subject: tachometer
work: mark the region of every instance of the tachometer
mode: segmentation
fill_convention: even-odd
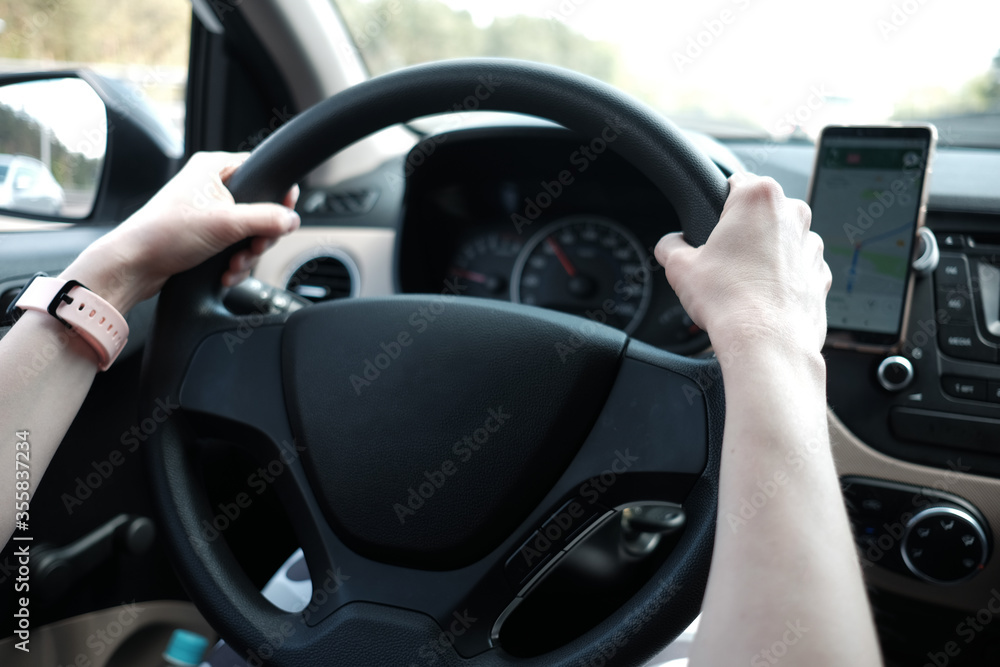
[[[497,232],[491,232],[472,239],[460,246],[453,258],[447,274],[461,290],[461,295],[500,299],[509,298],[509,283],[512,267],[522,247],[522,242],[515,236]]]
[[[648,280],[649,272],[643,270],[644,251],[634,236],[620,225],[606,218],[590,215],[566,217],[542,229],[526,243],[515,265],[511,282],[511,299],[515,302],[553,309],[603,322],[630,333],[638,326],[648,308],[651,296],[651,285]]]

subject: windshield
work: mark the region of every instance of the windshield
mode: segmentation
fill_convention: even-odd
[[[719,0],[703,3],[643,0],[335,0],[372,75],[417,63],[455,57],[490,56],[524,58],[568,67],[611,83],[657,108],[680,125],[722,138],[814,139],[824,125],[929,120],[938,126],[940,146],[1000,146],[1000,2],[981,0],[953,0],[946,3],[927,0],[846,0],[835,3],[811,3],[798,0]]]

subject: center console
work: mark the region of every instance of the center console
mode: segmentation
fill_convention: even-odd
[[[974,578],[989,564],[994,533],[980,509],[958,494],[965,487],[957,482],[960,474],[1000,478],[1000,235],[995,224],[970,224],[965,228],[951,220],[934,226],[941,255],[935,271],[916,276],[905,335],[899,347],[887,355],[827,348],[828,400],[833,412],[860,441],[893,459],[939,468],[935,484],[910,485],[852,474],[841,479],[862,562],[933,587],[949,587]]]

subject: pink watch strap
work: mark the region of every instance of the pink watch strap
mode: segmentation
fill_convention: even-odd
[[[15,308],[35,310],[48,313],[80,335],[98,354],[100,370],[106,371],[116,359],[127,342],[129,328],[123,316],[108,302],[75,281],[37,275],[22,292],[14,304]]]

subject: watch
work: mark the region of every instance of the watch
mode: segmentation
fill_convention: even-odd
[[[106,371],[117,358],[127,342],[129,329],[124,317],[112,305],[77,281],[49,277],[43,273],[37,273],[24,287],[8,308],[8,315],[17,310],[34,310],[48,313],[69,329],[75,332],[94,349],[98,356],[100,371]]]

